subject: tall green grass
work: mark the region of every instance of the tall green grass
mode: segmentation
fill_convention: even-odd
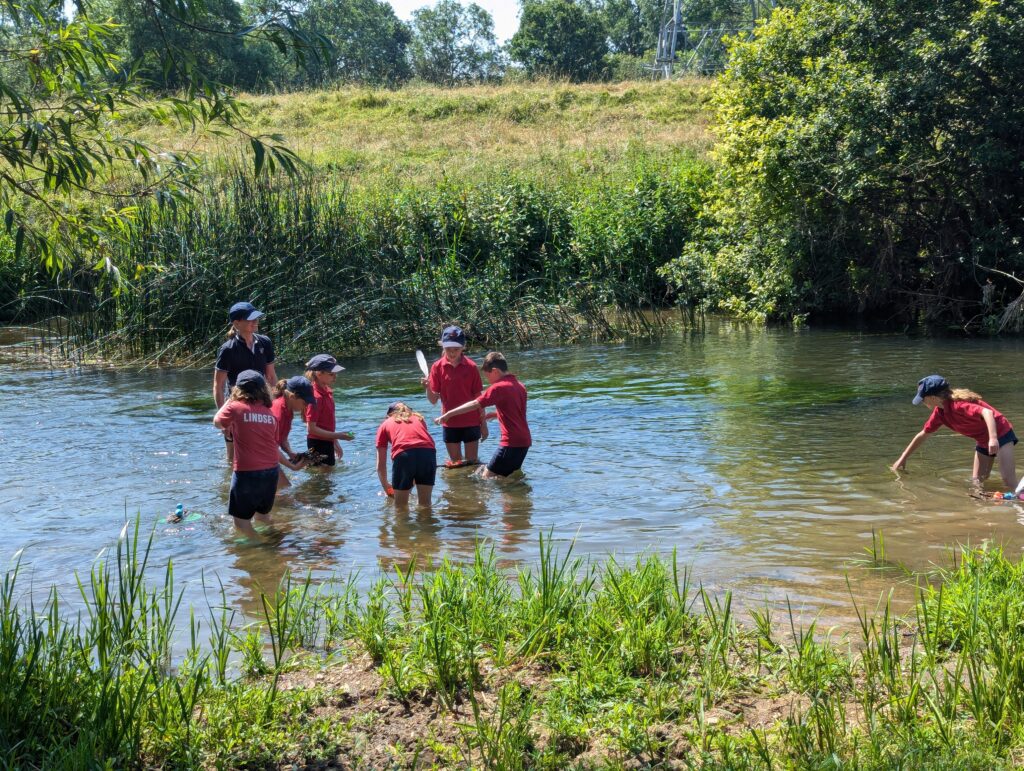
[[[55,295],[52,313],[67,317],[59,341],[69,359],[94,357],[186,361],[208,361],[226,330],[225,309],[240,298],[250,299],[268,313],[265,326],[283,355],[302,361],[311,350],[358,351],[396,349],[431,339],[443,324],[458,321],[479,345],[527,344],[546,339],[573,340],[645,328],[641,310],[670,301],[668,289],[656,269],[677,255],[687,240],[708,175],[705,163],[686,157],[663,163],[639,155],[629,164],[566,184],[500,173],[474,182],[448,180],[429,187],[407,186],[393,179],[353,191],[341,176],[311,176],[299,181],[255,180],[238,170],[204,193],[202,206],[176,209],[144,206],[139,229],[124,252],[113,256],[131,286],[124,292],[85,273],[74,307],[60,308],[65,299]]]
[[[909,619],[896,618],[887,602],[872,616],[857,609],[860,625],[850,638],[796,623],[791,613],[777,625],[766,610],[751,613],[752,625],[739,621],[729,595],[710,595],[673,559],[641,558],[631,563],[585,561],[543,539],[538,563],[509,573],[482,543],[470,563],[414,566],[383,575],[362,595],[349,580],[318,585],[288,576],[275,594],[264,596],[261,619],[238,619],[214,587],[205,613],[182,609],[171,565],[154,566],[136,524],[81,582],[80,612],[72,614],[53,591],[40,608],[22,594],[18,567],[5,574],[0,592],[0,761],[7,767],[252,767],[323,763],[337,758],[356,766],[523,768],[678,766],[709,768],[993,768],[1014,766],[1024,750],[1024,568],[993,548],[964,551],[953,566],[930,576]],[[345,660],[376,674],[380,691],[353,698],[343,682],[324,687],[302,672],[324,671]],[[397,731],[405,717],[418,714],[428,723],[386,747],[369,746],[367,735],[393,719]]]

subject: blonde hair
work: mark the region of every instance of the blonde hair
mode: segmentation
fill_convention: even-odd
[[[948,389],[939,396],[956,401],[962,401],[974,403],[983,401],[982,396],[968,389],[959,388],[955,389]]]
[[[272,395],[274,399],[284,396],[286,393],[290,393],[287,389],[287,379],[279,379],[273,388]]]
[[[403,403],[399,403],[395,408],[388,416],[390,418],[400,423],[410,423],[414,417],[419,419],[425,423],[425,419],[423,415],[413,410]]]
[[[230,399],[248,403],[253,403],[257,402],[261,403],[268,408],[274,403],[269,390],[265,383],[254,390],[247,390],[236,385],[232,389],[230,395]]]

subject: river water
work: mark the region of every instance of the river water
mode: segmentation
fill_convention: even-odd
[[[928,415],[910,403],[917,379],[934,371],[977,391],[1024,429],[1024,394],[1009,364],[1021,358],[1022,342],[1001,340],[920,340],[894,335],[815,329],[767,330],[714,321],[701,330],[678,330],[655,342],[584,345],[507,352],[511,366],[530,391],[529,416],[535,442],[521,483],[500,487],[472,479],[465,471],[440,472],[433,510],[400,515],[379,495],[372,438],[390,400],[402,398],[432,418],[438,411],[423,398],[413,354],[346,359],[335,392],[339,429],[356,433],[335,473],[292,473],[294,488],[279,498],[273,542],[258,546],[237,544],[226,510],[229,477],[219,433],[212,429],[211,370],[37,371],[5,363],[0,369],[3,404],[0,426],[0,566],[24,547],[23,565],[36,592],[55,584],[74,603],[76,572],[86,575],[100,550],[114,545],[125,520],[140,515],[146,532],[155,531],[154,563],[172,560],[187,603],[204,605],[201,579],[224,584],[229,600],[248,614],[257,613],[260,587],[271,591],[287,570],[319,577],[358,575],[364,584],[397,561],[470,557],[478,540],[492,544],[504,565],[529,564],[538,553],[538,533],[551,531],[559,548],[599,559],[673,551],[711,591],[731,590],[743,604],[791,605],[805,618],[819,613],[826,622],[849,625],[854,617],[849,593],[870,606],[893,585],[901,608],[912,600],[914,580],[898,569],[876,571],[863,565],[875,531],[884,535],[887,560],[915,572],[949,564],[955,545],[993,539],[1016,557],[1024,543],[1024,506],[968,497],[973,443],[944,429],[929,439],[900,477],[887,469]],[[182,526],[163,520],[179,501],[201,517]],[[304,446],[302,424],[295,420],[293,446]],[[296,374],[300,368],[278,360],[279,375]]]

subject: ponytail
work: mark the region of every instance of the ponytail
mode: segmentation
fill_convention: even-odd
[[[287,391],[287,379],[279,379],[273,388],[272,395],[275,399],[285,395]]]
[[[973,403],[983,401],[982,396],[968,389],[958,388],[956,389],[951,389],[947,398],[956,401],[963,401]]]

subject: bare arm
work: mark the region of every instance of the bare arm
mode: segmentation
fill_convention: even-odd
[[[915,450],[924,442],[928,435],[924,430],[918,432],[908,445],[899,458],[891,467],[894,471],[905,468],[906,462]]]
[[[468,413],[474,411],[479,411],[481,408],[478,400],[473,400],[446,412],[434,420],[436,424],[442,424],[452,417]]]
[[[276,370],[273,363],[270,363],[265,366],[264,376],[272,391],[277,381]]]
[[[391,486],[389,483],[387,473],[387,447],[377,447],[377,459],[376,468],[379,480],[382,487],[386,494],[391,494]]]
[[[328,431],[318,426],[314,423],[308,423],[308,434],[317,438],[330,441],[343,440],[352,440],[355,436],[349,432],[336,432]]]
[[[986,408],[982,410],[982,415],[989,433],[988,450],[989,454],[996,454],[999,450],[999,445],[997,429],[994,417],[994,412],[990,409]]]
[[[227,380],[227,372],[215,369],[213,383],[213,394],[215,403],[218,410],[223,406],[225,387]]]
[[[439,393],[432,390],[429,384],[429,378],[426,377],[421,378],[421,383],[424,387],[426,396],[429,402],[433,405],[437,403],[440,397]]]

